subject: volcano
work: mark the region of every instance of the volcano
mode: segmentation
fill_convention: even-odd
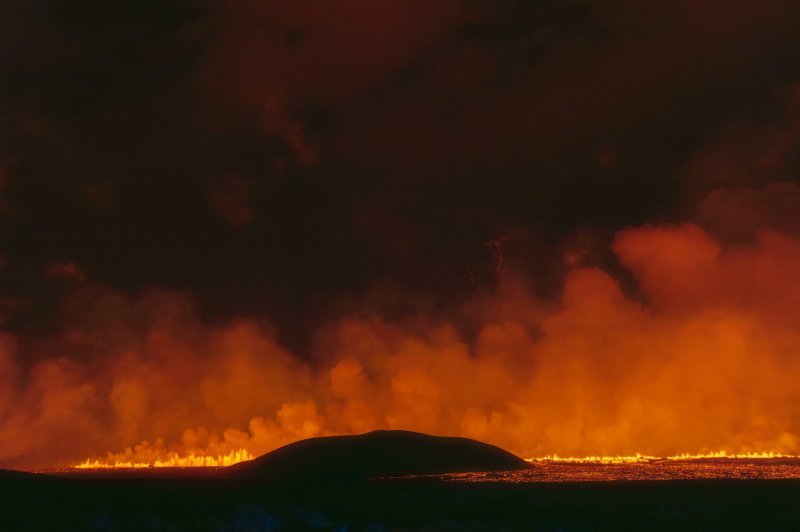
[[[455,437],[442,437],[407,431],[379,430],[360,435],[312,438],[287,445],[253,460],[231,466],[228,471],[235,477],[269,481],[304,480],[310,479],[351,480],[384,477],[464,472],[521,470],[530,467],[524,460],[500,448],[471,439]]]

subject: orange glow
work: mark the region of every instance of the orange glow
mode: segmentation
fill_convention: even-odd
[[[37,469],[85,464],[216,465],[240,451],[256,457],[286,444],[310,437],[361,433],[376,429],[400,429],[472,438],[493,444],[524,457],[715,457],[800,456],[800,404],[797,400],[800,377],[800,239],[766,231],[747,244],[725,245],[697,225],[631,227],[618,233],[611,247],[633,280],[627,288],[612,274],[598,268],[574,268],[565,273],[560,293],[547,301],[537,296],[529,281],[509,265],[493,291],[479,293],[450,313],[431,311],[412,318],[388,320],[365,304],[361,312],[331,321],[317,331],[306,355],[293,354],[281,345],[274,330],[255,318],[208,326],[185,296],[161,291],[133,299],[115,292],[93,294],[91,311],[70,307],[73,316],[89,315],[52,346],[54,354],[27,368],[18,363],[23,345],[7,334],[0,337],[0,467]]]
[[[547,461],[537,462],[534,467],[524,470],[501,472],[494,471],[437,475],[433,477],[448,482],[472,483],[481,482],[523,483],[635,481],[657,481],[715,479],[737,480],[770,479],[800,479],[800,462],[791,460],[741,459],[727,458],[723,460],[664,460],[615,463],[611,462],[575,462]]]
[[[549,455],[544,457],[528,458],[527,461],[533,463],[547,462],[593,464],[620,464],[643,463],[657,461],[685,461],[715,459],[746,460],[765,460],[781,458],[790,459],[800,459],[800,456],[769,452],[728,453],[723,451],[709,453],[695,454],[682,454],[663,457],[651,456],[639,454],[622,456],[596,456],[574,457],[561,457],[557,455]]]
[[[225,455],[210,456],[196,455],[192,453],[182,457],[176,453],[167,454],[163,459],[158,459],[151,462],[142,462],[122,461],[114,459],[106,460],[93,460],[89,459],[75,466],[76,469],[124,469],[147,468],[153,467],[160,468],[212,467],[223,467],[250,460],[254,458],[247,450],[233,451]]]

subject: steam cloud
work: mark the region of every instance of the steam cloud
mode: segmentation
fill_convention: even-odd
[[[224,453],[243,448],[256,455],[300,438],[391,428],[473,437],[502,446],[524,456],[648,453],[656,455],[723,450],[795,453],[800,449],[800,410],[795,400],[800,372],[800,331],[795,310],[800,304],[800,239],[765,230],[750,244],[723,246],[699,226],[690,224],[635,227],[617,232],[612,249],[636,280],[638,297],[626,296],[616,278],[597,268],[574,268],[567,274],[557,302],[520,295],[521,280],[507,278],[479,307],[493,310],[507,302],[505,287],[517,295],[512,307],[485,317],[476,339],[460,336],[458,323],[424,315],[389,321],[367,311],[326,324],[317,334],[313,360],[305,361],[284,350],[266,324],[241,319],[219,327],[203,326],[187,296],[168,292],[150,293],[134,301],[108,289],[71,304],[70,311],[81,314],[80,324],[52,345],[63,345],[24,374],[17,370],[18,351],[27,349],[8,335],[2,337],[0,399],[0,463],[18,468],[73,463],[91,452],[118,451],[121,459],[153,460],[167,451]]]

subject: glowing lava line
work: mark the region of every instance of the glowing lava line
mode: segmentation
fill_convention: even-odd
[[[666,461],[683,461],[717,459],[744,459],[748,460],[791,459],[800,460],[800,455],[794,455],[770,452],[729,453],[725,451],[697,454],[691,454],[687,453],[662,457],[642,454],[628,455],[605,456],[564,457],[557,455],[549,455],[541,457],[527,458],[526,461],[533,463],[619,464],[627,464]],[[223,467],[250,460],[255,457],[245,448],[222,455],[200,455],[192,453],[182,456],[174,452],[161,459],[150,462],[140,462],[120,460],[95,460],[89,459],[73,467],[77,469],[128,469],[161,468],[218,467]]]
[[[596,456],[574,457],[563,457],[556,455],[549,455],[542,457],[527,458],[526,461],[531,462],[589,463],[610,464],[625,464],[658,461],[682,461],[712,459],[800,459],[800,455],[793,455],[771,452],[728,453],[724,450],[710,453],[692,454],[687,453],[662,457],[640,454],[620,456]]]
[[[116,460],[115,462],[88,459],[84,462],[75,466],[74,469],[120,469],[157,468],[215,467],[223,467],[254,459],[253,455],[247,450],[241,449],[227,454],[214,456],[206,455],[197,455],[193,453],[183,456],[176,453],[169,454],[166,458],[156,460],[152,462],[137,462]]]

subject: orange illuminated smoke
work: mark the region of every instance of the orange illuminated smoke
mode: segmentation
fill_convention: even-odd
[[[30,367],[23,361],[37,359],[38,351],[27,356],[23,340],[0,334],[0,468],[38,469],[88,460],[82,467],[175,467],[227,465],[311,437],[356,434],[378,429],[403,429],[445,436],[462,436],[493,444],[522,457],[609,457],[607,461],[647,460],[653,457],[690,457],[750,456],[751,451],[773,456],[800,455],[800,322],[797,311],[800,301],[800,238],[769,232],[760,232],[752,243],[724,244],[695,224],[634,227],[618,232],[611,246],[621,266],[630,271],[632,288],[601,268],[577,267],[566,272],[559,296],[542,300],[525,274],[507,267],[494,289],[478,292],[454,310],[393,320],[368,307],[325,324],[315,334],[307,357],[294,354],[279,342],[276,332],[254,317],[207,325],[187,296],[163,291],[134,299],[115,293],[98,295],[86,323],[52,344],[60,348]]]

